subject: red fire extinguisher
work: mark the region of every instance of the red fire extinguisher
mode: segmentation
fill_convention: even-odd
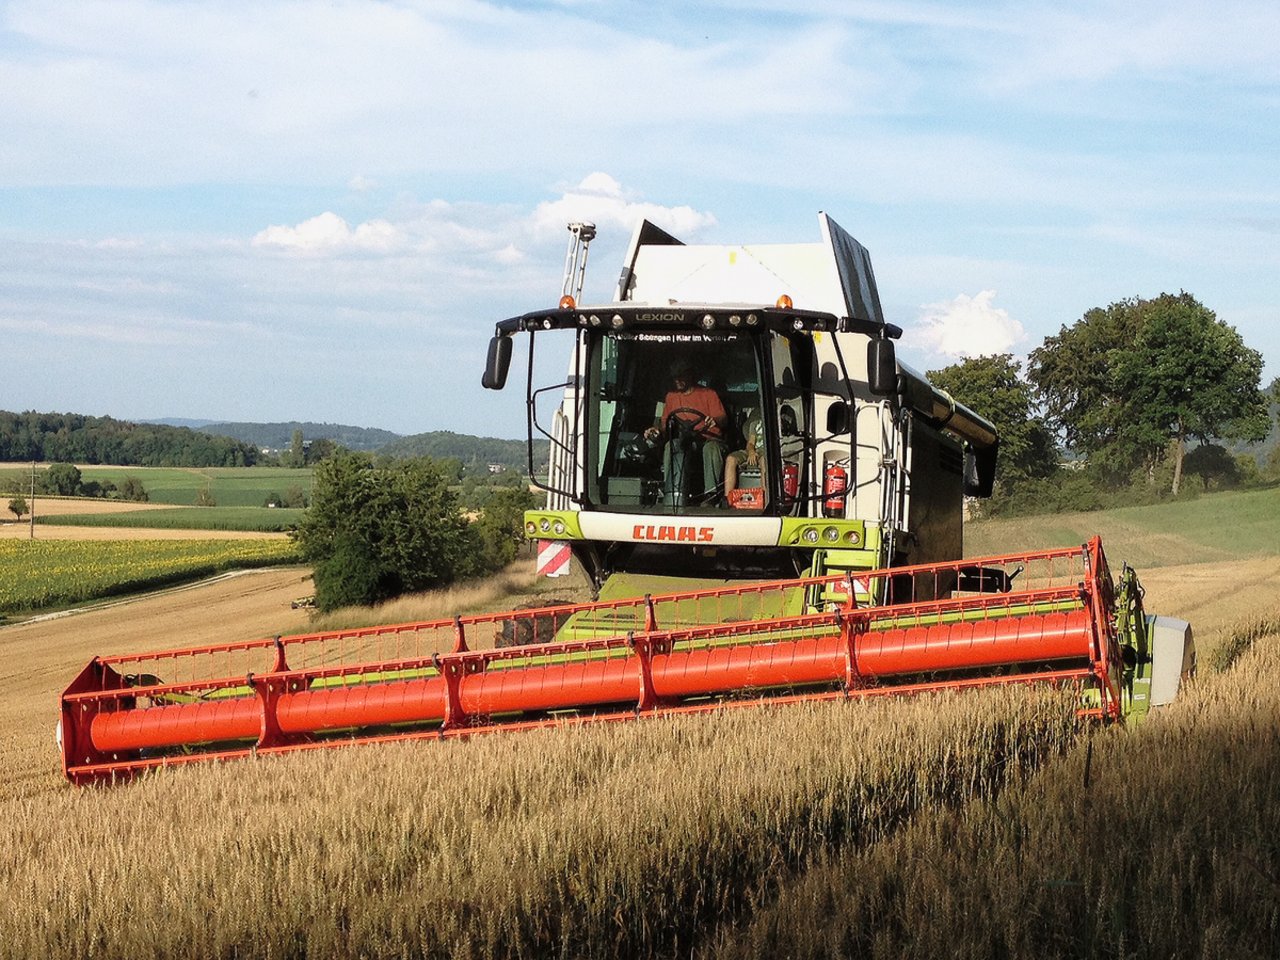
[[[783,464],[782,490],[784,502],[793,503],[798,496],[799,488],[799,465],[788,461]]]
[[[845,514],[845,497],[848,485],[848,474],[844,466],[838,461],[830,461],[825,469],[823,491],[824,496],[823,509],[824,516],[830,518],[843,518]]]

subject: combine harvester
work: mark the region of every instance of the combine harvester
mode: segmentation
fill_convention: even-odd
[[[1144,614],[1138,580],[1127,566],[1114,580],[1097,538],[1079,547],[962,561],[963,497],[991,495],[999,443],[995,427],[895,358],[898,328],[884,321],[867,250],[823,214],[821,243],[760,246],[691,246],[644,221],[632,238],[614,302],[578,307],[593,225],[573,223],[560,305],[500,322],[490,346],[483,384],[500,390],[507,380],[515,336],[528,335],[527,400],[531,475],[535,436],[550,440],[547,507],[526,514],[526,528],[555,572],[571,557],[595,586],[592,603],[93,659],[62,695],[59,735],[65,775],[75,783],[121,779],[158,766],[368,742],[431,738],[802,700],[826,700],[1030,682],[1073,685],[1084,715],[1118,722],[1170,701],[1195,664],[1191,631],[1186,622]],[[534,340],[558,337],[570,359],[567,379],[536,387]]]

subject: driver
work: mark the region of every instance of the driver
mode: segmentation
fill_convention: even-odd
[[[702,491],[706,495],[717,492],[723,479],[725,454],[724,429],[727,419],[723,404],[714,390],[696,383],[690,362],[681,359],[672,369],[673,389],[666,394],[660,422],[646,430],[644,436],[651,444],[665,438],[664,469],[669,485],[673,476],[672,461],[678,458],[676,472],[683,472],[685,450],[673,450],[675,437],[671,436],[671,432],[687,428],[701,441]]]

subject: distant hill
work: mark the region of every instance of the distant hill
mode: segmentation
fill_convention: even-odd
[[[300,421],[261,423],[169,419],[132,422],[73,414],[12,413],[0,410],[0,461],[28,462],[32,460],[63,461],[90,464],[161,466],[218,466],[251,465],[259,461],[261,449],[289,450],[295,430],[300,430],[306,441],[328,440],[354,451],[368,451],[399,458],[426,456],[436,459],[455,458],[473,469],[495,464],[523,474],[528,470],[526,441],[473,436],[441,430],[406,436],[383,429]],[[549,443],[542,439],[534,444],[535,472],[545,472],[549,456]],[[187,425],[202,424],[197,430]]]
[[[185,427],[157,424],[143,424],[111,418],[68,413],[12,412],[0,411],[0,462],[59,461],[75,463],[138,466],[204,467],[215,466],[248,466],[256,463],[259,455],[257,448],[227,436],[195,431]]]
[[[136,420],[135,423],[150,425],[163,425],[177,427],[183,427],[198,430],[216,421],[204,419],[178,418],[156,418],[154,419]]]
[[[352,451],[374,451],[400,439],[401,435],[386,430],[338,424],[290,421],[292,422],[260,423],[234,422],[209,423],[202,427],[203,432],[230,437],[259,448],[288,449],[295,431],[301,430],[304,440],[328,439]]]
[[[378,452],[392,457],[410,457],[427,456],[434,459],[455,458],[465,464],[500,464],[510,470],[525,472],[528,466],[526,441],[469,436],[448,431],[434,431],[403,437],[386,445]],[[549,444],[545,441],[536,441],[534,448],[535,471],[545,470],[549,454]]]

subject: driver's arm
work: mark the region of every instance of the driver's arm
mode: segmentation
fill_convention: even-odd
[[[653,444],[663,436],[668,415],[671,409],[671,400],[669,394],[664,400],[663,408],[658,423],[647,428],[643,434],[646,440]]]
[[[704,411],[705,419],[699,428],[701,432],[706,433],[712,430],[719,430],[720,436],[724,436],[724,428],[727,423],[727,415],[718,396],[714,392],[708,400],[707,407]]]

